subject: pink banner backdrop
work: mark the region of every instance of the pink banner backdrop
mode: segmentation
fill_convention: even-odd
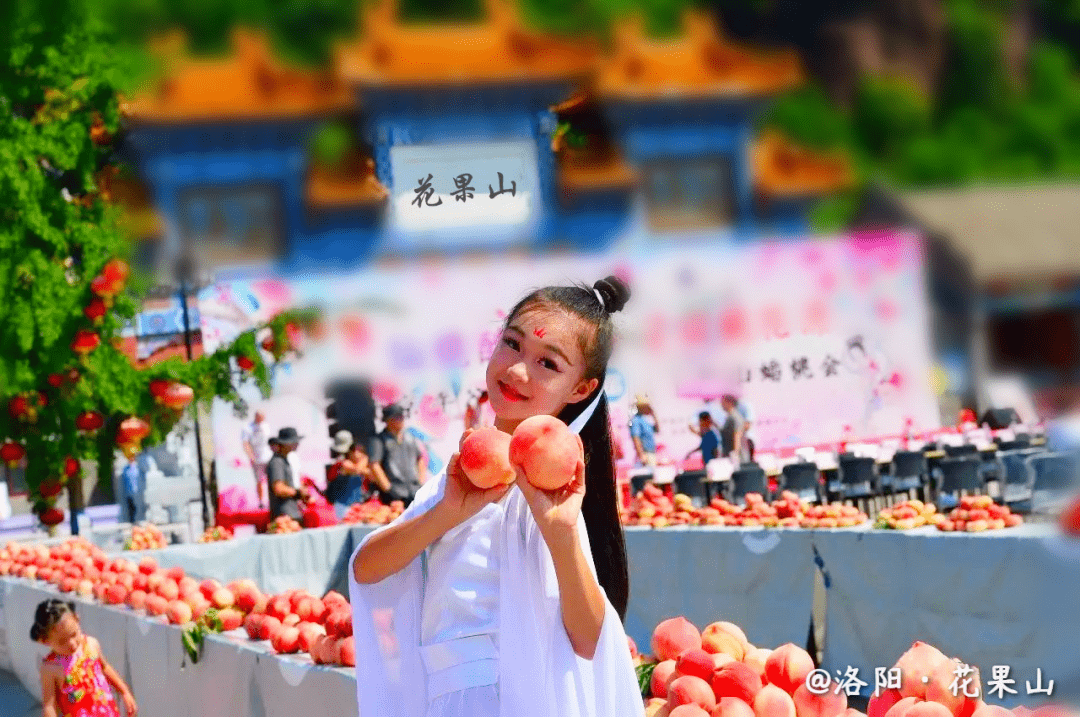
[[[840,238],[729,246],[688,245],[604,255],[457,260],[421,265],[376,266],[355,275],[280,281],[237,282],[211,287],[199,298],[204,341],[208,349],[286,306],[316,304],[326,308],[331,330],[325,343],[306,346],[303,358],[276,372],[274,396],[265,405],[271,430],[290,423],[310,437],[300,446],[306,473],[321,479],[328,446],[321,388],[326,379],[360,375],[373,380],[376,402],[402,401],[411,408],[410,423],[426,435],[430,448],[443,460],[456,448],[466,407],[482,387],[485,364],[496,343],[505,313],[527,290],[550,283],[591,282],[612,272],[630,281],[634,297],[617,320],[621,337],[607,382],[613,422],[627,455],[633,454],[625,429],[633,395],[647,392],[662,423],[659,439],[668,454],[679,459],[697,444],[687,426],[710,398],[732,391],[752,405],[759,449],[772,450],[938,429],[938,407],[930,385],[931,358],[921,242],[914,236],[891,233]],[[243,422],[222,405],[213,414],[220,484],[251,485],[239,440]]]

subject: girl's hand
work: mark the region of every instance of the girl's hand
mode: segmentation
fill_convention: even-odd
[[[468,478],[460,467],[460,453],[455,453],[448,462],[446,485],[443,497],[440,502],[453,518],[456,524],[463,522],[477,513],[490,503],[498,501],[512,486],[498,486],[488,489],[478,489]],[[459,450],[464,441],[474,430],[470,429],[464,432],[459,443]]]
[[[542,490],[530,484],[519,466],[514,466],[517,473],[517,484],[528,504],[542,534],[552,548],[552,541],[572,537],[577,528],[578,521],[585,492],[584,453],[580,436],[576,436],[578,443],[580,456],[573,479],[563,488],[553,491]]]

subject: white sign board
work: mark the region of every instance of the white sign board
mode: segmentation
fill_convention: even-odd
[[[390,148],[391,169],[393,178],[391,232],[398,235],[438,233],[441,244],[453,243],[455,237],[475,239],[477,229],[505,233],[508,229],[519,233],[530,228],[537,218],[538,163],[535,144],[526,140],[489,143],[399,145]]]

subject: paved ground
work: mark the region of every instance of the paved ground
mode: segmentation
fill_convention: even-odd
[[[16,677],[12,674],[4,671],[0,671],[0,717],[41,717],[41,707],[37,700],[29,693],[23,687]]]

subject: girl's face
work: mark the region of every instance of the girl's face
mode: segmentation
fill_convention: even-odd
[[[511,429],[523,420],[536,415],[556,415],[569,403],[576,403],[586,398],[598,385],[598,379],[584,380],[585,360],[578,339],[589,328],[582,320],[559,311],[537,309],[521,312],[503,332],[487,366],[486,379],[489,399],[493,410],[502,423],[501,430]]]
[[[78,648],[82,640],[81,628],[77,617],[70,612],[65,614],[59,622],[52,626],[42,642],[59,655],[68,656],[73,654]]]
[[[351,451],[349,455],[350,460],[362,470],[368,465],[368,455],[362,450],[358,448]]]

